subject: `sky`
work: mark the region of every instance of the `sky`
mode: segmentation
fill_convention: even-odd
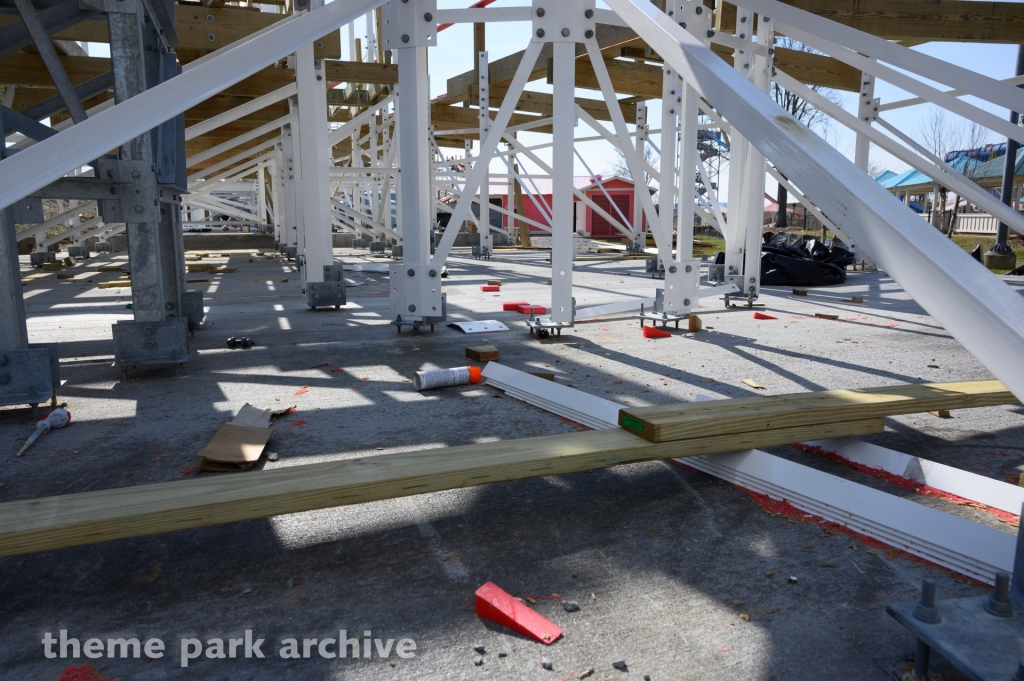
[[[974,43],[931,43],[913,47],[917,51],[996,79],[1013,77],[1017,46]],[[472,25],[456,24],[438,34],[438,45],[429,49],[430,94],[433,98],[446,92],[447,79],[472,69],[474,63]],[[489,59],[493,61],[524,49],[530,38],[531,26],[525,22],[502,22],[487,26],[486,44]],[[609,143],[598,141],[577,144],[577,149],[587,163],[575,158],[574,175],[586,175],[592,173],[611,175],[619,159]],[[919,142],[924,142],[924,129],[935,107],[929,104],[904,108],[883,113],[885,120]],[[852,160],[854,156],[855,134],[836,123],[829,130],[818,132],[840,152]],[[878,169],[906,170],[909,166],[873,144],[871,156],[871,166]],[[882,81],[877,81],[876,94],[884,103],[908,98],[914,96]],[[660,128],[660,103],[656,100],[648,102],[648,122],[651,129]],[[856,113],[857,94],[836,92],[846,111]],[[1009,111],[967,96],[965,99],[1005,119]],[[522,133],[519,138],[527,145],[550,142],[550,135]],[[471,0],[438,0],[438,9],[467,7]],[[110,56],[106,44],[89,43],[88,48],[91,55]],[[528,83],[527,90],[551,93],[552,87],[542,80]],[[342,59],[350,59],[347,28],[342,27]],[[491,7],[526,5],[525,0],[497,0]],[[365,20],[355,22],[355,36],[365,41]],[[600,93],[591,90],[577,90],[576,96],[600,99]],[[581,120],[576,137],[592,136],[593,132]],[[536,154],[548,164],[551,160],[550,149],[541,149]],[[492,172],[503,173],[507,170],[499,160],[491,163]],[[776,189],[775,181],[768,177],[765,191],[774,196]],[[721,181],[720,193],[724,196],[728,186],[727,168]],[[1004,141],[993,133],[988,133],[985,142]],[[946,114],[951,126],[961,119],[953,114]],[[949,88],[925,81],[944,90]],[[608,8],[600,0],[597,7]],[[654,142],[660,147],[660,140],[653,136]]]

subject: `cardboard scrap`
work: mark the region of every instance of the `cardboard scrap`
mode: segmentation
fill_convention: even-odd
[[[260,409],[246,403],[239,411],[233,420],[221,426],[210,441],[200,451],[198,468],[204,470],[231,472],[248,470],[260,457],[273,432],[270,423],[274,417],[290,412],[293,407],[278,410]]]
[[[765,386],[762,385],[755,381],[751,379],[742,379],[741,382],[746,385],[755,389],[765,390]]]

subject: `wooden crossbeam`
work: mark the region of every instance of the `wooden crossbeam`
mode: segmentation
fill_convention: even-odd
[[[325,61],[325,73],[328,81],[335,81],[376,84],[394,84],[398,82],[398,72],[397,65],[347,61],[329,61]]]
[[[652,442],[665,442],[690,438],[696,432],[709,436],[732,433],[818,424],[843,419],[865,419],[933,411],[1014,404],[1020,403],[998,380],[905,385],[876,388],[814,392],[622,409],[618,424]]]
[[[889,40],[966,42],[1019,43],[1024,32],[1024,4],[1017,2],[987,2],[971,0],[820,0],[780,0],[785,3],[851,27]],[[735,31],[736,5],[723,2],[715,17],[716,29],[731,33]]]
[[[175,7],[175,28],[181,42],[177,49],[193,49],[213,51],[248,36],[289,16],[285,14],[267,13],[234,7],[212,7],[178,3]],[[105,18],[93,21],[84,21],[52,34],[51,39],[105,43],[110,42]],[[314,55],[327,59],[341,59],[340,32],[335,31],[320,39],[314,46]],[[0,27],[19,21],[18,15],[0,15]]]
[[[822,426],[785,428],[759,433],[695,438],[684,442],[653,444],[622,430],[594,431],[367,457],[334,462],[251,472],[192,481],[181,481],[13,502],[0,503],[0,557],[207,526],[511,480],[584,471],[635,462],[693,456],[787,444],[815,438],[847,437],[882,432],[884,419],[877,419],[842,422]]]
[[[54,88],[53,83],[40,56],[34,53],[18,52],[0,58],[0,84],[11,84],[41,88]],[[248,97],[256,97],[268,93],[294,81],[294,71],[290,69],[268,67],[245,79],[223,90],[221,94]],[[110,71],[110,60],[106,58],[59,55],[60,60],[72,83],[76,85]],[[49,90],[49,97],[54,94],[56,90]],[[16,103],[17,92],[23,88],[16,88]]]

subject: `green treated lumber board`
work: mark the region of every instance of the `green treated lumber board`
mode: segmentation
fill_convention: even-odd
[[[265,471],[255,471],[199,480],[172,482],[13,502],[0,503],[0,556],[15,555],[339,506],[525,478],[583,471],[634,462],[700,455],[780,445],[807,440],[855,436],[881,432],[885,427],[883,418],[706,438],[654,445],[621,429],[584,432],[391,454]]]
[[[853,420],[934,411],[1015,404],[1019,401],[997,380],[904,385],[875,388],[815,392],[621,409],[618,424],[652,442],[664,442],[689,438],[698,433],[703,437],[776,428],[827,423],[838,420]]]

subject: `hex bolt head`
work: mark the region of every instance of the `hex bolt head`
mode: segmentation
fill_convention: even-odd
[[[212,42],[213,41],[215,40],[215,35],[211,33],[212,34],[208,34],[207,39]]]
[[[564,37],[568,37],[570,34],[570,29],[568,28],[563,28],[561,31],[561,35]]]
[[[538,8],[536,11],[536,16],[541,17],[545,16],[545,12],[544,8]]]
[[[689,273],[692,272],[692,267],[691,265],[687,265],[685,268],[685,272]]]
[[[134,170],[130,173],[132,177],[137,179],[140,178],[141,174],[138,170]]]
[[[695,12],[697,15],[701,15],[704,7],[698,6],[695,8]]]
[[[174,309],[175,307],[174,303],[172,302],[167,302],[165,305],[165,309],[169,311]]]
[[[153,339],[147,339],[144,345],[147,349],[152,350],[156,348],[157,344],[155,340]]]
[[[708,38],[710,38],[714,37],[715,33],[715,31],[713,30],[708,30],[706,35],[707,35]]]
[[[435,269],[431,269],[430,271],[429,269],[428,275],[433,278],[437,276],[437,270]]]
[[[408,43],[410,39],[408,34],[403,34],[401,37],[401,41],[404,43]]]
[[[424,20],[428,22],[430,22],[433,18],[432,14],[430,12],[426,12],[424,15]]]
[[[676,273],[678,270],[678,268],[674,265],[673,265],[669,267],[669,272],[672,273]]]
[[[585,17],[588,19],[592,18],[594,15],[594,10],[592,9],[586,9],[584,13]]]
[[[316,78],[317,81],[322,81],[323,79],[322,75],[317,75]]]
[[[691,304],[691,300],[689,299],[684,299],[684,306],[688,306]]]
[[[407,270],[407,275],[411,277],[414,276],[415,276],[415,270],[410,268],[410,269]]]
[[[587,39],[593,38],[594,34],[593,30],[587,29],[584,34]]]
[[[138,213],[142,213],[144,209],[143,206],[139,205],[136,205],[135,208],[135,212]]]
[[[928,578],[922,581],[922,589],[920,601],[915,606],[914,617],[919,620],[928,623],[938,623],[941,619],[935,606],[936,594],[936,581]]]
[[[754,277],[750,277],[749,280],[750,283],[755,283],[756,279]]]
[[[414,305],[410,305],[409,304],[408,309],[411,312],[415,312],[416,308],[416,306]]]
[[[9,383],[10,379],[9,375],[5,373],[0,373],[0,385],[3,385]]]
[[[545,34],[545,33],[544,29],[537,29],[536,34],[538,38],[543,38]]]
[[[205,19],[209,22],[213,22],[214,21],[214,17],[212,14],[208,14]]]
[[[324,45],[323,41],[317,41],[316,43],[316,47],[319,49],[323,49]]]
[[[155,331],[153,327],[148,325],[147,326],[143,328],[143,333],[146,335],[153,335]]]

